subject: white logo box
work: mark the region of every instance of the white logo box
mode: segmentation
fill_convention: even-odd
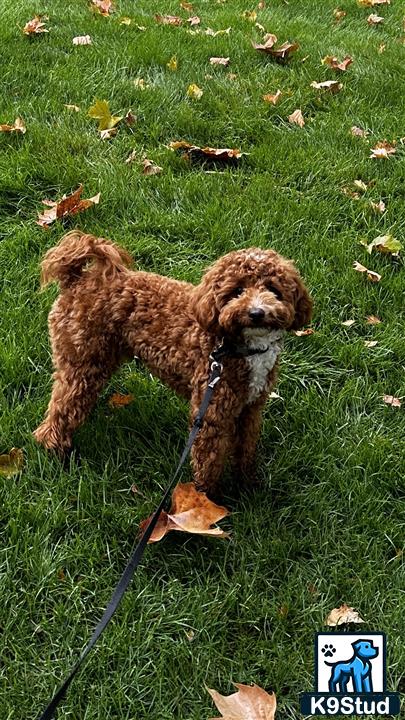
[[[376,693],[385,691],[385,637],[383,633],[345,633],[331,632],[329,633],[319,633],[316,638],[315,645],[315,684],[318,692],[329,692],[329,687],[328,683],[331,676],[332,666],[327,664],[327,662],[332,663],[349,661],[354,656],[354,649],[352,644],[360,640],[364,640],[372,643],[373,647],[378,648],[378,656],[370,659],[372,671],[373,692]],[[322,651],[323,648],[329,648],[330,644],[335,650],[332,657]],[[346,689],[350,693],[354,692],[352,681],[350,680]]]

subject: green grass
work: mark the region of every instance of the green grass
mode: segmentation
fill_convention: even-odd
[[[34,719],[82,649],[109,598],[133,546],[139,521],[151,512],[175,466],[187,431],[187,406],[146,372],[127,365],[115,376],[86,424],[76,434],[83,462],[68,471],[34,444],[31,433],[43,416],[52,383],[46,318],[57,288],[38,293],[38,265],[43,254],[74,221],[44,231],[34,223],[43,198],[57,198],[83,184],[85,198],[101,192],[100,205],[75,219],[82,229],[117,240],[132,252],[140,267],[197,282],[205,265],[225,251],[251,245],[271,247],[295,259],[315,299],[314,336],[288,339],[278,390],[282,398],[268,403],[260,449],[262,490],[233,504],[233,515],[223,525],[233,533],[230,542],[172,535],[150,549],[110,627],[71,690],[60,716],[83,720],[206,719],[216,714],[204,685],[231,693],[231,681],[253,682],[277,692],[280,720],[299,719],[298,694],[312,687],[312,640],[329,610],[344,601],[359,608],[368,628],[388,632],[388,689],[404,689],[404,520],[405,426],[403,410],[384,406],[382,394],[404,396],[404,270],[402,260],[367,254],[359,242],[390,232],[403,240],[405,220],[404,146],[390,160],[370,160],[368,149],[381,139],[398,140],[404,135],[402,79],[405,56],[401,2],[378,8],[385,25],[369,28],[365,19],[371,11],[350,0],[339,3],[348,15],[339,25],[332,19],[337,0],[272,0],[256,19],[282,41],[299,40],[301,48],[284,67],[253,50],[250,39],[262,36],[241,14],[254,6],[239,0],[221,3],[194,0],[202,28],[232,28],[229,34],[213,38],[155,24],[154,12],[179,13],[178,3],[117,0],[117,12],[109,19],[91,13],[86,0],[5,1],[0,36],[2,77],[0,122],[11,122],[20,114],[27,124],[26,136],[0,135],[0,454],[15,446],[24,448],[25,465],[20,477],[1,480],[0,673],[1,720]],[[218,147],[239,147],[247,154],[236,168],[208,175],[202,167],[187,164],[166,147],[175,138]],[[115,115],[132,109],[139,119],[133,129],[121,125],[113,141],[101,141],[87,111],[96,98],[107,98]],[[309,83],[336,77],[320,60],[327,54],[354,56],[354,63],[341,78],[345,88],[336,96],[318,98]],[[27,39],[19,29],[38,11],[49,15],[50,34]],[[161,176],[143,177],[139,165],[123,162],[133,149],[164,167]],[[114,413],[105,400],[114,389],[134,393],[135,403]],[[373,184],[357,202],[341,192],[357,178]],[[381,283],[373,284],[351,268],[354,259],[383,274]],[[287,116],[300,106],[307,122],[303,130],[288,123]],[[261,96],[280,88],[284,93],[278,107],[265,105]],[[230,68],[210,67],[211,55],[230,55]],[[187,86],[195,82],[205,91],[200,101],[187,99]],[[368,201],[383,199],[388,206],[383,216],[371,213]],[[72,36],[89,33],[94,45],[74,48]],[[353,124],[370,130],[366,140],[348,134]],[[371,327],[364,322],[366,315],[377,314],[384,323]],[[178,72],[170,72],[165,65],[173,54],[178,57]],[[143,77],[150,86],[142,92],[132,81]],[[79,104],[81,113],[69,113],[63,103]],[[364,339],[379,340],[374,350],[364,347]],[[119,25],[121,15],[131,16],[132,26]],[[350,329],[340,325],[348,317],[357,321]],[[144,497],[130,493],[134,481]]]

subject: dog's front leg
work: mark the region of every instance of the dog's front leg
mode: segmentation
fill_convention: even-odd
[[[254,486],[257,482],[256,471],[256,448],[260,433],[262,422],[262,413],[267,397],[267,393],[263,392],[256,401],[245,406],[240,414],[237,422],[237,426],[233,451],[233,475],[238,482],[241,478],[246,485]]]
[[[226,458],[230,453],[235,441],[235,419],[237,410],[238,400],[225,380],[221,380],[216,388],[204,418],[202,426],[196,438],[191,451],[191,456],[195,486],[213,497],[219,494],[219,485]],[[206,378],[203,384],[199,382],[193,393],[191,401],[191,421],[193,422],[198,412],[205,389]]]

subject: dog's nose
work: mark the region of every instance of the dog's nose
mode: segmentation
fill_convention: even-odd
[[[249,316],[252,321],[256,323],[256,322],[260,322],[265,316],[265,311],[261,308],[252,308],[249,312]]]

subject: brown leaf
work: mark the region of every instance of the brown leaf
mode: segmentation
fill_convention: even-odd
[[[23,453],[22,449],[12,448],[9,453],[0,455],[0,475],[8,478],[20,472],[23,466]]]
[[[369,133],[365,130],[361,128],[356,126],[352,126],[350,130],[350,131],[353,136],[362,137],[367,137]]]
[[[127,406],[134,401],[134,394],[125,394],[115,393],[109,398],[108,403],[111,408],[117,408]]]
[[[387,158],[396,153],[396,147],[385,140],[384,141],[378,142],[375,147],[371,149],[370,158],[378,158],[376,159]]]
[[[179,26],[181,25],[183,21],[180,17],[171,15],[167,15],[155,14],[155,19],[157,23],[166,25]]]
[[[77,36],[73,38],[72,43],[75,45],[88,45],[92,44],[92,41],[90,36],[88,35],[84,35],[86,36]]]
[[[117,133],[117,128],[115,127],[111,127],[113,128],[108,128],[100,130],[100,139],[105,140],[110,139],[116,135]]]
[[[377,316],[371,315],[366,317],[366,323],[370,325],[374,325],[381,324],[382,322]]]
[[[347,14],[346,11],[342,10],[338,8],[335,8],[333,11],[334,19],[335,17],[336,22],[340,22]]]
[[[325,620],[325,624],[329,626],[334,626],[351,623],[362,623],[365,621],[359,616],[358,612],[351,607],[344,603],[338,608],[333,609],[329,614]]]
[[[335,80],[327,80],[329,81],[318,82],[314,81],[309,85],[316,90],[326,91],[330,92],[334,94],[340,91],[343,87],[342,83]]]
[[[266,5],[265,0],[260,0],[260,1],[257,6],[258,10],[262,10],[266,8]]]
[[[365,7],[373,7],[379,5],[388,5],[390,4],[390,0],[358,0],[358,4]]]
[[[142,174],[147,176],[160,174],[163,170],[163,168],[153,163],[153,162],[146,158],[142,161],[143,169]]]
[[[81,184],[78,189],[68,196],[64,195],[61,200],[55,202],[47,200],[41,201],[49,208],[42,213],[38,213],[38,220],[35,222],[42,227],[46,228],[57,219],[64,218],[71,215],[74,215],[94,205],[99,203],[100,193],[91,198],[82,200],[81,196],[83,188]]]
[[[383,395],[383,402],[393,407],[401,407],[401,400],[397,397],[390,395]]]
[[[21,117],[17,117],[12,125],[6,124],[0,124],[0,132],[11,132],[9,133],[15,132],[18,134],[26,134],[26,127],[24,122]]]
[[[159,541],[171,530],[218,537],[229,537],[227,533],[217,526],[210,527],[229,514],[227,508],[217,505],[207,498],[206,493],[196,491],[194,483],[179,483],[175,488],[172,495],[172,504],[169,514],[163,510],[148,542],[151,543]],[[140,523],[140,529],[143,533],[150,521],[152,516]]]
[[[268,103],[271,104],[276,105],[281,97],[282,96],[282,92],[278,89],[275,94],[266,94],[262,96],[263,100]]]
[[[322,60],[322,64],[326,64],[332,69],[342,71],[346,71],[349,65],[353,63],[353,59],[348,54],[340,63],[335,56],[326,55]]]
[[[92,7],[96,10],[102,15],[108,17],[114,10],[114,6],[113,8],[112,0],[91,0]]]
[[[47,16],[40,15],[36,15],[34,18],[26,23],[22,31],[24,34],[28,35],[45,33],[50,31],[45,27],[45,23],[41,19],[48,20]]]
[[[380,281],[382,276],[379,274],[373,271],[368,269],[357,261],[354,261],[353,266],[353,268],[357,271],[361,273],[366,273],[368,279],[372,282],[376,283]]]
[[[201,147],[193,145],[185,141],[174,141],[169,144],[169,148],[173,150],[178,150],[182,151],[191,158],[200,159],[213,159],[223,161],[232,161],[237,160],[244,154],[239,149],[221,148]]]
[[[288,120],[291,124],[295,124],[299,125],[300,128],[304,127],[305,123],[301,110],[302,109],[296,109],[292,114],[288,116]]]
[[[293,334],[299,337],[305,336],[309,336],[315,333],[315,330],[312,328],[306,328],[308,329],[296,330],[292,330]]]
[[[277,41],[277,37],[273,34],[269,34],[265,36],[263,44],[252,43],[254,48],[259,51],[269,54],[281,63],[288,60],[290,54],[298,50],[300,45],[296,43],[285,42],[277,48],[273,47]]]
[[[230,63],[230,58],[228,57],[210,57],[210,64],[213,65],[221,65],[227,67]]]
[[[136,160],[137,156],[137,152],[134,148],[134,151],[133,149],[127,158],[126,158],[125,162],[126,164],[130,164]]]
[[[223,696],[215,690],[207,688],[217,708],[221,714],[221,718],[210,719],[213,720],[274,720],[276,708],[276,697],[274,693],[270,694],[255,684],[252,686],[235,683],[239,691],[228,696]]]
[[[184,0],[181,2],[180,3],[180,7],[184,10],[191,12],[193,11],[193,4]]]
[[[270,51],[273,47],[277,41],[277,37],[275,34],[269,33],[265,35],[263,44],[258,44],[252,43],[254,48],[265,52],[270,52]]]
[[[133,114],[131,108],[126,114],[124,118],[124,120],[129,127],[132,127],[137,121],[137,116]]]
[[[370,25],[378,25],[383,23],[384,22],[384,18],[374,13],[373,13],[369,15],[367,19],[367,23]]]
[[[186,22],[188,22],[191,27],[199,25],[201,21],[199,16],[195,16],[192,16],[187,19]]]
[[[390,234],[385,235],[376,237],[370,244],[366,244],[367,250],[371,255],[372,250],[375,249],[381,253],[390,254],[398,256],[403,247],[402,243]]]

